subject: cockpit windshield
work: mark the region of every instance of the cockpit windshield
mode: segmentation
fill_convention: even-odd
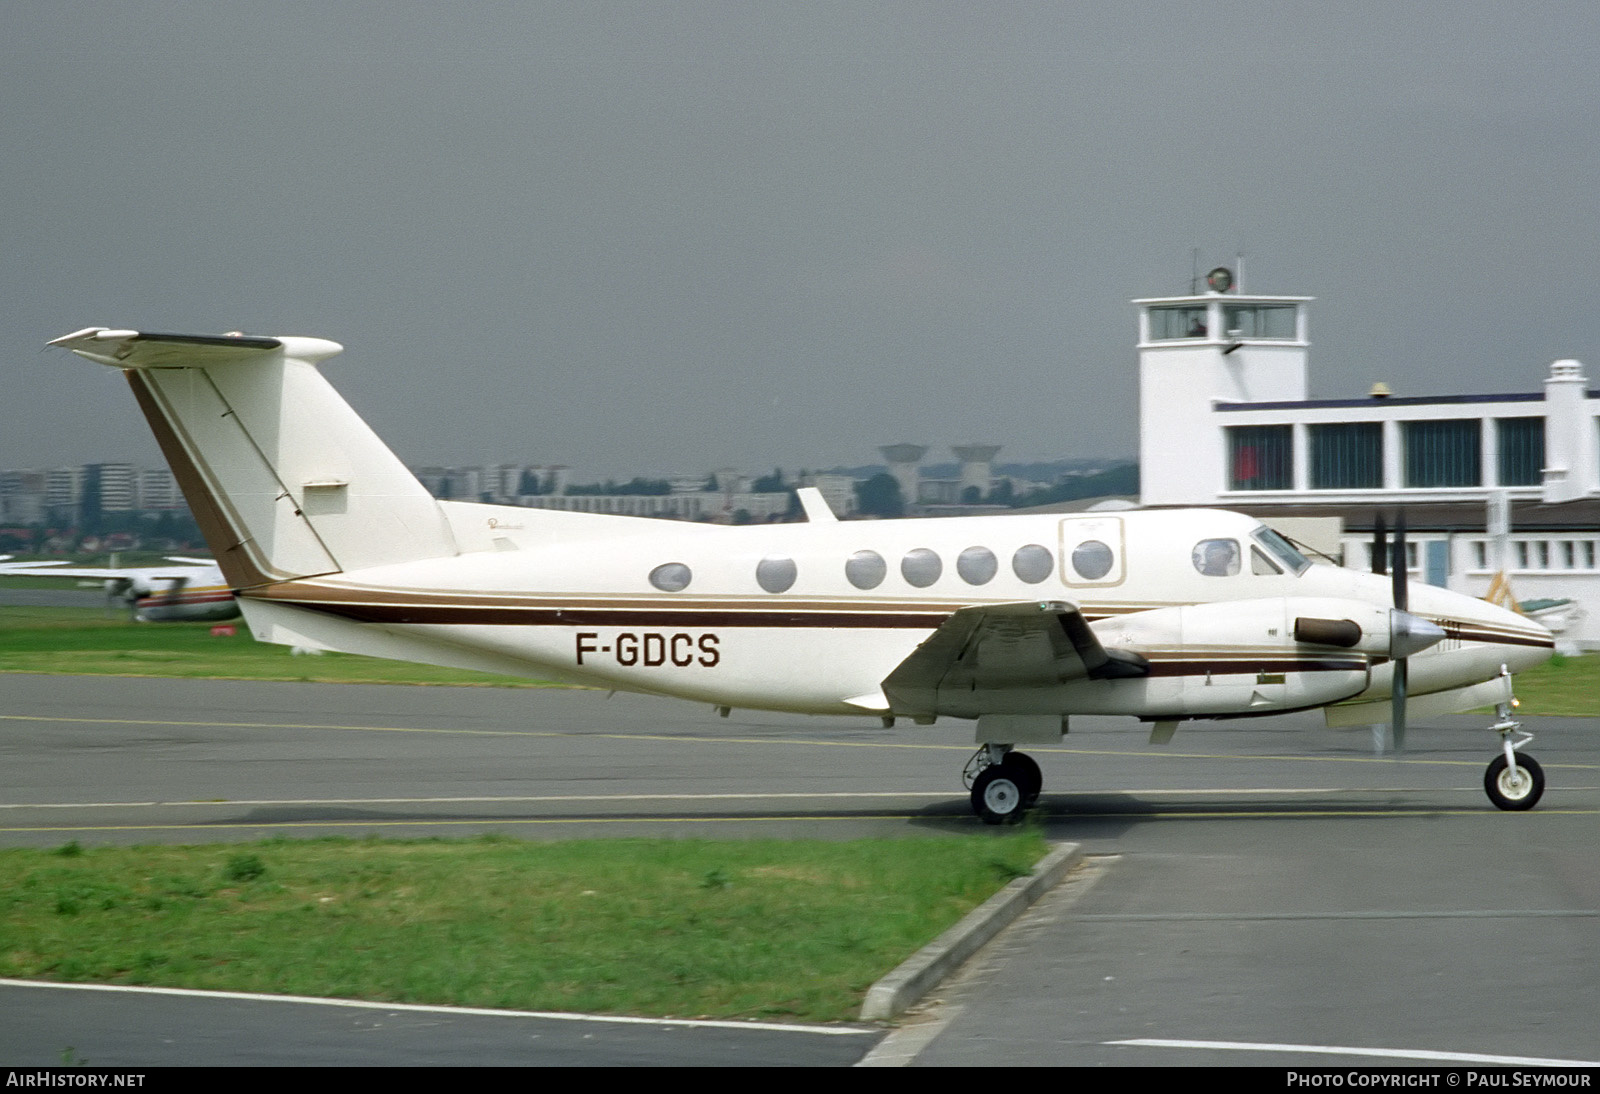
[[[1306,557],[1279,534],[1262,524],[1252,532],[1252,537],[1260,546],[1297,576],[1303,573],[1312,564]]]

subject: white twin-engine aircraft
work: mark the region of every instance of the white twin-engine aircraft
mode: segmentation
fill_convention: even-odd
[[[1548,659],[1553,639],[1541,626],[1478,599],[1428,586],[1313,563],[1259,521],[1226,511],[1184,510],[838,523],[816,490],[800,491],[808,523],[733,527],[435,500],[325,380],[315,366],[343,348],[316,338],[181,335],[89,328],[51,343],[124,371],[257,638],[263,641],[568,681],[753,709],[935,721],[940,716],[975,720],[978,751],[967,767],[974,810],[990,824],[1016,820],[1041,790],[1040,768],[1014,745],[1059,742],[1071,714],[1130,715],[1154,723],[1152,741],[1165,742],[1181,719],[1244,717],[1327,706],[1332,724],[1394,723],[1399,745],[1405,717],[1496,705],[1501,746],[1484,778],[1489,797],[1504,810],[1532,807],[1544,781],[1511,717],[1511,674]]]
[[[93,579],[102,582],[108,601],[120,599],[132,610],[136,619],[143,622],[216,622],[236,618],[240,613],[232,592],[220,568],[208,559],[171,556],[165,566],[117,568],[77,567],[63,561],[41,561],[0,564],[0,576],[19,576]]]

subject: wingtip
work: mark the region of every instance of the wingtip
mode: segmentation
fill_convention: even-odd
[[[75,342],[94,338],[107,331],[107,328],[97,327],[88,327],[49,341],[46,345],[54,347],[65,347]]]

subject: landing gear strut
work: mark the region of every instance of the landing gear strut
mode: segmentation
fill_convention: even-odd
[[[974,812],[988,825],[1017,824],[1026,809],[1036,801],[1042,788],[1042,774],[1037,763],[1028,755],[1013,751],[1012,746],[989,744],[979,749],[968,762],[964,775],[971,788],[971,801]]]
[[[1530,756],[1522,755],[1519,750],[1534,739],[1532,734],[1520,730],[1520,724],[1511,718],[1512,704],[1508,702],[1496,706],[1497,723],[1491,728],[1500,735],[1502,752],[1487,767],[1484,780],[1485,791],[1493,804],[1502,810],[1521,811],[1531,809],[1540,799],[1545,789],[1545,777],[1539,764]]]

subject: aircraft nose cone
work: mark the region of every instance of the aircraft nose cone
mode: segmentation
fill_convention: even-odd
[[[1391,656],[1395,658],[1408,657],[1435,644],[1446,637],[1444,630],[1432,622],[1398,609],[1390,609]]]

